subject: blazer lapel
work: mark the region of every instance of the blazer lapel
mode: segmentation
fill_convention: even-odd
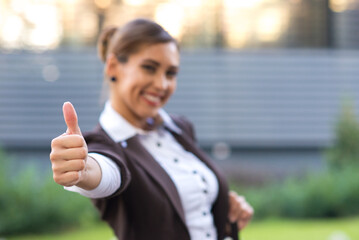
[[[127,147],[123,149],[127,156],[135,161],[142,166],[163,189],[166,193],[166,194],[176,211],[185,225],[186,222],[184,212],[180,198],[177,190],[172,180],[162,167],[158,163],[146,149],[142,145],[139,140],[137,135],[127,140]]]
[[[186,151],[191,152],[195,155],[201,160],[218,176],[220,174],[217,170],[217,169],[212,162],[197,146],[197,145],[184,131],[180,134],[177,133],[168,129],[179,143],[183,146]]]

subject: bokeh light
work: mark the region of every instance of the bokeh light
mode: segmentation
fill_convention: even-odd
[[[214,144],[212,148],[212,155],[216,158],[214,159],[221,160],[225,160],[229,158],[231,154],[231,149],[229,145],[227,143],[223,142],[218,142]]]
[[[5,46],[10,48],[14,48],[19,46],[21,43],[21,32],[23,31],[24,25],[22,20],[19,16],[11,14],[7,14],[9,15],[5,15],[5,19],[3,22],[1,30],[2,41]]]
[[[81,34],[82,38],[87,39],[87,41],[91,41],[96,35],[99,27],[98,24],[98,19],[96,14],[91,12],[85,12],[80,15],[80,19],[78,27],[79,27],[79,33]]]
[[[33,5],[28,8],[25,13],[26,19],[33,27],[29,32],[28,43],[34,47],[45,48],[53,48],[57,47],[61,39],[62,31],[61,19],[59,15],[58,10],[55,6],[51,5],[40,4],[38,5]]]
[[[11,2],[10,0],[10,5],[13,11],[20,14],[21,13],[25,12],[25,10],[29,8],[31,6],[29,1],[23,0],[12,0]]]
[[[94,0],[95,3],[97,7],[101,9],[105,9],[111,6],[112,0]]]
[[[265,9],[258,20],[258,25],[256,29],[257,29],[259,39],[266,42],[267,41],[273,41],[278,40],[281,34],[281,32],[285,25],[287,19],[286,18],[286,14],[280,9],[273,8],[271,9]]]
[[[342,12],[348,9],[349,5],[349,0],[330,0],[330,7],[332,11],[337,12]]]
[[[203,6],[203,0],[175,0],[175,3],[179,4],[186,7],[199,7]]]
[[[266,1],[267,0],[224,0],[225,7],[226,6],[231,7],[244,9],[248,8],[252,8],[256,7],[262,3]]]
[[[251,22],[250,18],[246,17],[246,14],[238,14],[233,20],[240,23],[241,24],[229,24],[228,29],[229,34],[227,36],[227,42],[229,46],[236,48],[240,48],[244,46],[247,42],[249,40],[251,29]]]
[[[357,39],[354,35],[355,30],[344,30],[350,28],[341,28],[337,31],[338,24],[350,24],[357,21],[353,11],[358,11],[358,0],[291,0],[287,1],[269,0],[214,0],[210,1],[198,0],[120,0],[4,0],[0,0],[0,48],[15,49],[52,49],[62,46],[94,46],[97,38],[104,26],[111,25],[121,26],[130,20],[140,17],[155,20],[180,41],[182,47],[221,47],[238,48],[294,46],[303,47],[326,47],[330,45],[343,45],[358,46]]]
[[[60,73],[58,67],[55,65],[47,65],[43,67],[42,71],[42,75],[45,81],[52,82],[54,82],[59,79],[60,75]]]
[[[183,25],[183,21],[184,13],[183,8],[181,5],[174,3],[165,3],[163,4],[159,4],[156,9],[155,18],[155,20],[165,28],[169,33],[175,37],[175,38],[180,39],[182,35]]]
[[[123,0],[123,1],[126,5],[133,6],[139,6],[143,5],[148,1],[146,0]]]

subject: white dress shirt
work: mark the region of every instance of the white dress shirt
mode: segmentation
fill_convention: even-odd
[[[218,193],[218,184],[217,179],[213,172],[201,161],[193,154],[185,150],[165,128],[161,127],[152,131],[144,131],[133,126],[112,108],[110,102],[107,102],[103,111],[100,117],[100,125],[113,140],[122,144],[126,144],[126,140],[135,135],[139,135],[140,142],[145,148],[163,168],[171,178],[177,188],[185,214],[186,222],[192,240],[217,239],[216,229],[213,220],[211,209]],[[75,186],[64,188],[70,191],[77,192],[87,197],[94,198],[100,198],[108,196],[114,193],[121,186],[121,178],[119,168],[111,159],[102,155],[95,153],[88,154],[98,162],[102,172],[102,177],[99,186],[92,190],[88,191]],[[179,129],[165,111],[162,108],[159,112],[164,122],[164,125],[177,133],[181,133],[181,129]]]

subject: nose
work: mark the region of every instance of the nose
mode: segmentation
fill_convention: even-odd
[[[156,88],[162,90],[166,90],[168,88],[169,84],[169,82],[166,76],[167,75],[162,74],[158,76],[157,76],[155,80],[154,84]]]

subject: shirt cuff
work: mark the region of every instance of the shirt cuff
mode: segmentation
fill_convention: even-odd
[[[120,188],[121,184],[121,177],[120,170],[117,164],[109,158],[103,155],[96,153],[89,153],[88,155],[94,159],[99,165],[102,173],[101,180],[98,186],[94,189],[90,190],[86,190],[76,186],[66,187],[63,188],[69,191],[76,192],[86,197],[91,198],[100,198],[107,197],[113,194],[116,190]]]

